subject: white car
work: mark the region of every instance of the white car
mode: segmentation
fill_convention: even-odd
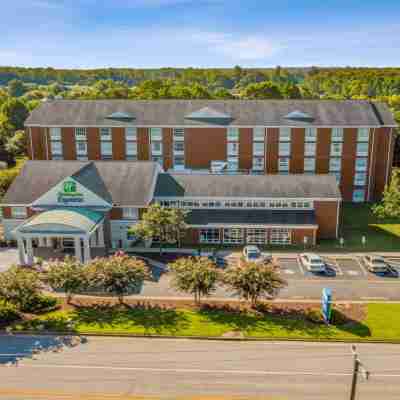
[[[312,253],[301,253],[299,257],[301,264],[308,270],[312,272],[316,272],[318,273],[325,272],[326,270],[326,264],[321,258],[321,257],[316,254]]]
[[[271,254],[262,253],[258,247],[254,245],[249,245],[244,247],[243,251],[243,255],[244,259],[248,262],[269,262],[273,259]]]
[[[375,255],[366,255],[361,258],[370,272],[379,273],[386,273],[389,268],[388,264],[387,263],[384,259],[383,257]]]

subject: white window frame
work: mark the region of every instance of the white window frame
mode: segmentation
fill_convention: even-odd
[[[317,129],[313,127],[309,127],[305,128],[305,141],[306,143],[315,142],[317,141]]]
[[[108,157],[106,158],[112,157],[113,154],[112,143],[111,141],[101,141],[100,143],[101,153],[101,157]]]
[[[316,154],[316,142],[305,142],[304,146],[304,155],[307,156],[315,156]]]
[[[329,172],[340,172],[342,167],[342,159],[339,157],[331,157],[329,160]]]
[[[356,172],[354,175],[354,185],[357,186],[365,186],[367,181],[367,173],[365,172]]]
[[[175,155],[174,158],[173,163],[174,161],[174,168],[183,169],[185,168],[185,159],[184,155]],[[179,162],[177,161],[178,159],[179,161]]]
[[[137,142],[135,141],[128,141],[125,143],[126,151],[126,156],[137,156]]]
[[[330,148],[330,156],[333,157],[340,157],[342,156],[343,148],[343,143],[341,142],[332,142]]]
[[[239,157],[228,157],[227,162],[227,167],[228,171],[238,171],[239,167]]]
[[[356,151],[356,155],[357,157],[364,156],[368,156],[369,148],[369,143],[367,142],[358,142],[357,144]]]
[[[136,220],[138,220],[138,209],[134,207],[123,207],[122,210],[122,215],[123,219]]]
[[[76,127],[75,130],[75,140],[78,141],[87,141],[87,129],[84,127]]]
[[[279,156],[289,156],[291,153],[291,143],[289,142],[279,142]]]
[[[227,129],[227,141],[230,142],[238,142],[239,140],[239,128],[230,127],[228,128]]]
[[[204,243],[219,244],[221,241],[221,233],[219,228],[208,228],[204,229],[200,229],[199,232],[199,241],[200,243]]]
[[[279,130],[279,141],[282,142],[290,142],[291,140],[291,128],[287,127],[281,127]]]
[[[223,243],[226,244],[240,244],[244,243],[244,229],[242,228],[224,228],[223,231]]]
[[[112,129],[108,127],[101,127],[100,130],[100,140],[103,141],[111,141],[112,139]]]
[[[259,141],[257,142],[253,142],[253,156],[264,156],[265,152],[265,146],[264,142]]]
[[[57,127],[51,127],[49,128],[49,132],[50,140],[53,141],[61,141],[62,139],[62,137],[61,128]]]
[[[264,228],[247,228],[246,231],[246,243],[251,244],[263,244],[267,243],[267,230]]]
[[[269,243],[275,245],[290,245],[292,242],[292,233],[290,229],[286,228],[272,228],[270,231],[270,238]]]
[[[344,131],[343,128],[335,127],[331,129],[331,142],[343,142],[344,135]]]
[[[368,167],[368,159],[365,157],[357,157],[355,161],[355,171],[358,172],[366,172]],[[363,161],[363,165],[365,161],[365,166],[364,166],[361,167],[357,165],[359,161]]]
[[[12,206],[11,209],[11,218],[16,219],[26,219],[27,217],[27,209],[26,207],[18,206]]]
[[[264,142],[265,140],[265,128],[261,127],[256,127],[254,128],[253,129],[253,142]]]
[[[125,137],[126,141],[137,141],[137,128],[135,127],[126,127],[125,130]]]
[[[290,158],[288,157],[279,157],[278,162],[278,172],[289,172],[290,168]],[[287,164],[287,168],[286,166]]]
[[[152,141],[151,144],[151,154],[155,156],[157,156],[162,155],[163,151],[163,146],[162,141]],[[158,147],[158,149],[156,148],[154,147]]]
[[[185,129],[183,128],[173,128],[173,140],[176,141],[184,141],[185,137]]]
[[[85,141],[77,141],[76,144],[76,152],[78,156],[87,156],[88,152],[87,147],[87,142]],[[80,149],[80,147],[84,147],[84,149]]]
[[[315,172],[316,168],[316,159],[313,157],[305,157],[304,160],[304,172]]]
[[[162,128],[156,127],[152,127],[154,128],[150,128],[150,138],[151,142],[156,141],[162,141]]]
[[[356,203],[360,203],[365,201],[365,193],[366,193],[365,189],[354,189],[352,199],[352,201]],[[362,197],[361,195],[362,193]]]
[[[357,141],[360,142],[369,142],[369,132],[370,134],[369,128],[358,128],[357,133]]]
[[[263,171],[265,167],[265,161],[264,157],[258,156],[254,156],[256,157],[253,157],[252,165],[252,169],[255,171]]]
[[[228,156],[237,156],[239,153],[239,143],[237,142],[228,142],[227,145],[227,152]]]
[[[184,155],[185,147],[184,142],[182,141],[177,141],[173,143],[173,151],[174,155]],[[177,149],[177,147],[182,147],[179,149]]]
[[[51,155],[54,156],[62,156],[63,154],[62,142],[61,141],[57,141],[53,140],[50,143],[51,151]]]

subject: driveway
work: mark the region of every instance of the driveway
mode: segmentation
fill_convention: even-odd
[[[18,264],[18,249],[12,248],[0,248],[0,272],[6,271],[10,266],[14,264]]]

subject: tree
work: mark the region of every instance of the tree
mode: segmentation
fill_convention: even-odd
[[[24,130],[18,130],[7,141],[5,145],[6,150],[14,156],[14,157],[23,155],[26,151],[27,140],[26,139],[26,134]]]
[[[117,295],[120,304],[122,304],[124,296],[132,291],[138,291],[144,281],[149,275],[148,269],[144,261],[127,255],[121,251],[112,256],[104,258],[98,258],[91,261],[86,268],[88,281],[93,287],[97,288],[102,287],[106,292]]]
[[[263,82],[250,84],[244,89],[242,93],[242,97],[248,99],[282,99],[282,95],[279,89],[279,87],[270,81],[265,81]]]
[[[131,232],[135,235],[145,240],[149,240],[155,238],[159,239],[160,247],[160,252],[161,254],[163,244],[170,243],[178,243],[180,246],[180,240],[186,227],[185,220],[186,211],[181,209],[169,208],[164,207],[157,203],[151,205],[142,216],[142,220],[131,228]]]
[[[379,204],[372,206],[372,210],[375,215],[380,218],[390,217],[395,218],[400,217],[400,168],[394,168],[392,172],[390,183],[386,186],[384,191],[382,200]]]
[[[45,275],[44,280],[55,290],[62,290],[66,295],[68,305],[71,301],[74,294],[87,286],[86,277],[84,267],[75,257],[68,256],[60,261],[54,261],[49,263],[49,268]]]
[[[25,85],[21,81],[14,79],[10,81],[8,85],[8,90],[9,96],[14,97],[18,97],[22,96],[25,92]]]
[[[195,302],[199,304],[202,296],[209,296],[215,289],[220,275],[214,263],[209,259],[205,257],[192,257],[188,258],[181,258],[168,265],[173,273],[173,284],[177,290],[193,294]]]
[[[0,273],[0,298],[17,306],[20,310],[24,310],[27,305],[31,303],[33,298],[37,298],[39,296],[41,288],[41,282],[37,272],[30,270],[21,268],[13,265],[10,269],[4,272]]]
[[[15,130],[20,130],[24,129],[24,123],[29,114],[28,110],[24,103],[20,100],[15,98],[10,98],[4,102],[0,110],[0,114],[4,116],[8,123],[12,125]]]
[[[261,297],[273,297],[277,295],[281,289],[287,285],[286,281],[281,278],[278,273],[275,266],[260,263],[248,262],[241,260],[238,266],[231,267],[225,271],[223,279],[224,282],[231,290],[236,292],[239,296],[247,301],[250,301],[252,307],[256,306]]]

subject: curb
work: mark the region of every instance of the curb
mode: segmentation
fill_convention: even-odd
[[[180,336],[158,335],[131,334],[129,333],[101,333],[85,332],[51,331],[40,332],[34,331],[27,331],[7,332],[1,329],[0,333],[0,337],[5,336],[76,336],[99,337],[132,338],[142,339],[189,340],[220,341],[237,342],[295,342],[318,343],[349,343],[364,344],[368,343],[375,344],[400,344],[400,339],[351,339],[307,338],[263,337],[225,337],[203,336]]]

